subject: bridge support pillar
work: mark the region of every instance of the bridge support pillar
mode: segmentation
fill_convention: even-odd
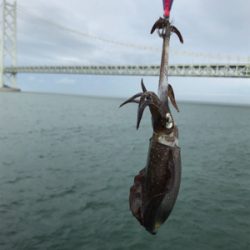
[[[16,0],[3,0],[2,3],[1,17],[0,36],[0,91],[17,91],[16,84],[16,73],[8,74],[4,72],[4,68],[9,66],[15,68],[17,63],[16,60],[16,34],[17,30],[16,9]]]

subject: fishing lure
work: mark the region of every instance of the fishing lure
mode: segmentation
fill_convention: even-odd
[[[159,34],[163,39],[163,47],[159,86],[159,91],[158,96],[153,92],[147,90],[142,79],[141,83],[142,92],[136,94],[121,104],[120,107],[129,103],[138,103],[137,118],[137,128],[138,130],[145,108],[148,107],[151,113],[152,121],[153,134],[150,140],[146,166],[135,176],[133,185],[130,190],[129,202],[131,212],[145,229],[151,233],[156,234],[157,230],[166,220],[169,216],[173,208],[179,192],[181,177],[181,162],[180,149],[178,145],[178,129],[175,123],[169,107],[168,100],[170,100],[175,109],[179,111],[172,86],[167,82],[168,52],[169,40],[171,32],[176,33],[182,43],[183,39],[177,28],[173,26],[169,23],[168,18],[160,18],[154,25],[151,31],[152,34],[157,28]]]

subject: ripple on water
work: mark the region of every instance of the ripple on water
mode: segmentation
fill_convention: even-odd
[[[0,183],[0,250],[20,249],[73,250],[138,249],[209,250],[213,249],[230,250],[248,249],[250,245],[249,234],[250,222],[249,199],[250,187],[249,183],[250,171],[249,165],[250,143],[249,109],[237,108],[234,119],[240,121],[240,126],[231,123],[232,107],[181,104],[182,113],[177,115],[181,138],[182,160],[183,167],[181,189],[175,208],[167,222],[163,225],[155,237],[150,236],[131,214],[128,203],[129,189],[133,182],[133,178],[145,164],[147,156],[148,142],[151,133],[149,113],[145,113],[144,122],[141,131],[135,131],[134,118],[130,112],[136,113],[136,106],[132,105],[118,111],[120,100],[48,95],[20,94],[14,98],[8,96],[6,103],[9,111],[0,108],[0,117],[6,118],[1,124],[3,133],[0,137],[5,146],[1,148]],[[16,112],[16,107],[20,107],[20,112]]]

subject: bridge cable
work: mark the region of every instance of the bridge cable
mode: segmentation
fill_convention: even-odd
[[[161,48],[160,48],[144,45],[135,44],[113,40],[101,37],[97,35],[80,31],[70,28],[53,21],[49,20],[29,11],[25,9],[24,9],[18,5],[18,9],[17,7],[18,12],[22,14],[25,13],[32,16],[57,28],[79,36],[87,37],[87,38],[111,44],[128,48],[137,49],[146,51],[157,52],[161,51]],[[214,59],[222,61],[223,60],[229,61],[233,61],[235,60],[241,62],[250,62],[250,56],[246,57],[233,55],[217,54],[211,54],[202,52],[198,52],[181,50],[173,50],[172,53],[178,56],[186,56],[198,58],[210,59],[210,60]]]

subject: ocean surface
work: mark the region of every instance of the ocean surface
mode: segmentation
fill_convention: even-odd
[[[0,93],[0,250],[7,250],[114,250],[136,250],[140,249],[173,250],[250,250],[250,107],[179,103],[181,113],[173,113],[179,127],[182,156],[182,180],[180,193],[175,207],[167,222],[161,227],[156,236],[152,236],[142,228],[130,212],[128,202],[129,189],[133,182],[133,178],[144,165],[146,161],[149,139],[152,132],[149,112],[145,112],[140,129],[136,131],[136,104],[131,104],[118,109],[122,99],[94,98],[89,97],[45,94],[19,93]]]

